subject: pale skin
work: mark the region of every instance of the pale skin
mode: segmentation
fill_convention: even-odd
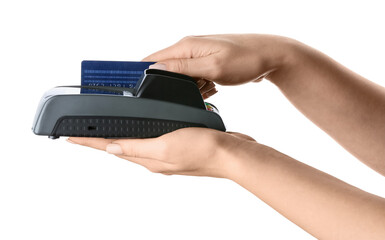
[[[200,128],[185,128],[153,139],[129,139],[69,138],[71,142],[105,151],[148,168],[150,171],[169,175],[176,174],[227,178],[234,181],[249,191],[316,238],[325,239],[385,239],[385,199],[366,192],[257,142],[247,135]],[[158,62],[153,67],[186,74],[196,78],[203,97],[207,98],[216,93],[215,83],[223,85],[235,85],[259,81],[265,78],[275,84],[289,100],[306,116],[358,159],[385,177],[385,89],[349,70],[322,53],[295,40],[278,36],[251,34],[241,35],[219,35],[187,37],[173,45],[149,56],[143,60]],[[191,145],[191,139],[196,140]]]

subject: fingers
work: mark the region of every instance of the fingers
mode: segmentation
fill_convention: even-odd
[[[195,82],[197,82],[197,85],[200,90],[204,85],[207,85],[205,84],[209,81],[203,79],[199,79]]]
[[[72,137],[67,139],[68,142],[101,150],[114,154],[118,157],[132,162],[143,166],[152,172],[168,174],[176,169],[172,164],[165,162],[160,161],[156,159],[148,158],[143,156],[156,156],[156,143],[151,143],[151,141],[144,141],[150,139],[118,139],[91,138],[81,137]],[[118,149],[116,149],[116,145],[118,145]]]
[[[215,79],[217,70],[213,68],[213,61],[211,56],[206,57],[194,58],[181,58],[169,59],[160,61],[150,67],[152,68],[170,71],[188,75],[192,77],[208,79]]]
[[[212,82],[210,82],[205,85],[201,90],[200,88],[200,91],[202,95],[203,99],[206,99],[210,97],[218,92],[215,87],[215,84]]]
[[[170,174],[171,173],[175,171],[175,167],[172,164],[156,160],[157,159],[141,158],[130,157],[123,155],[115,155],[118,157],[129,161],[140,165],[146,168],[150,171],[156,173]]]
[[[206,99],[217,93],[218,92],[215,88],[206,93],[202,94],[203,99]]]
[[[109,139],[99,138],[77,137],[71,137],[67,139],[68,142],[85,146],[109,152],[109,153],[119,155],[124,155],[128,157],[145,158],[152,158],[157,159],[163,152],[165,147],[163,142],[157,138],[139,139]]]
[[[156,52],[144,58],[143,61],[156,61],[154,62],[162,61],[168,59],[172,59],[185,58],[183,59],[201,57],[205,56],[207,55],[202,55],[202,51],[194,51],[198,48],[196,47],[204,45],[205,38],[199,38],[191,36],[187,36],[171,46]]]
[[[214,83],[210,81],[206,81],[205,85],[200,88],[200,91],[202,95],[212,90],[213,89],[215,89],[215,85]]]
[[[118,157],[129,161],[140,165],[144,167],[150,171],[154,173],[160,173],[166,175],[178,174],[180,175],[201,176],[205,176],[206,174],[198,174],[194,171],[187,171],[182,169],[176,165],[156,160],[157,159],[139,158],[129,157],[122,155],[115,155]]]
[[[72,137],[67,139],[68,142],[101,150],[106,151],[119,157],[123,159],[128,160],[137,164],[141,165],[145,167],[152,172],[163,173],[170,172],[174,170],[175,168],[172,164],[155,159],[150,157],[156,157],[162,152],[158,152],[162,147],[162,143],[154,141],[151,141],[154,139],[113,139],[77,137]]]
[[[218,92],[215,88],[215,84],[211,81],[203,79],[198,79],[197,81],[197,85],[200,90],[201,96],[202,94],[203,99],[206,99],[211,96]]]
[[[68,142],[85,146],[101,150],[105,151],[106,150],[106,146],[115,140],[115,139],[94,138],[83,137],[71,137],[67,139]]]
[[[155,68],[180,73],[185,74],[190,76],[214,80],[220,72],[218,69],[219,58],[215,56],[220,52],[217,42],[205,37],[191,36],[184,38],[175,44],[169,47],[150,55],[142,60],[145,61],[153,61],[158,63],[154,65],[150,68]]]
[[[112,154],[123,155],[127,157],[140,158],[158,159],[162,159],[162,155],[164,152],[166,147],[164,142],[158,138],[148,138],[146,139],[120,139],[114,141],[110,144],[106,146],[106,151]]]

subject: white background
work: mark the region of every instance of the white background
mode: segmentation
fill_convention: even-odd
[[[80,1],[0,1],[1,42],[0,47],[1,110],[0,201],[0,239],[300,239],[313,239],[310,235],[280,215],[253,195],[229,180],[200,177],[166,176],[151,173],[141,166],[113,157],[104,152],[69,144],[63,138],[54,141],[42,136],[35,136],[31,131],[32,122],[39,99],[46,90],[58,85],[80,84],[80,64],[82,60],[139,60],[155,51],[170,45],[187,35],[226,33],[267,33],[287,36],[301,41],[322,51],[356,72],[381,85],[385,85],[384,57],[385,53],[384,13],[379,1],[328,1],[174,1]],[[219,93],[210,99],[219,109],[228,129],[248,134],[261,142],[369,192],[385,197],[385,179],[354,158],[297,111],[270,82],[264,82],[235,87],[218,87]]]

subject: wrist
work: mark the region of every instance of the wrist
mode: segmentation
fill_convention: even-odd
[[[230,145],[222,145],[219,149],[218,154],[218,158],[220,162],[221,169],[221,173],[222,177],[237,182],[244,176],[247,170],[253,165],[258,164],[261,158],[260,156],[262,152],[260,149],[264,146],[253,141],[236,139],[236,142]]]
[[[301,59],[299,55],[301,49],[305,46],[300,42],[296,40],[289,38],[284,37],[280,37],[277,41],[273,46],[272,53],[273,51],[272,57],[269,61],[273,63],[271,68],[272,70],[264,77],[268,80],[279,87],[283,82],[287,82],[290,77],[291,73],[295,67],[298,63],[298,60]]]

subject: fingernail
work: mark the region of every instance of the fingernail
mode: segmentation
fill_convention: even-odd
[[[106,148],[106,151],[111,154],[114,154],[119,155],[123,154],[123,152],[121,146],[118,144],[117,144],[111,143],[113,144],[108,144]]]
[[[150,64],[149,69],[153,69],[166,70],[166,65],[161,63],[157,63],[152,65],[151,66]]]
[[[69,138],[67,138],[66,141],[73,144],[77,144],[77,143],[73,141]]]

